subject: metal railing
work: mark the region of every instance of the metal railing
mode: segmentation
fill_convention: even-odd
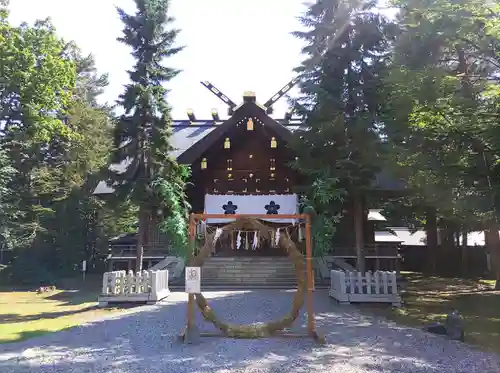
[[[390,244],[384,243],[382,244],[365,244],[363,248],[363,253],[365,257],[398,257],[399,253],[399,244]],[[356,257],[356,250],[354,246],[340,246],[336,247],[333,247],[331,251],[331,255],[338,257],[346,257],[344,258]]]
[[[110,245],[110,257],[132,258],[136,258],[136,246],[133,244],[117,244],[115,245]],[[169,254],[169,250],[167,247],[149,246],[144,246],[143,254],[144,258],[163,258]]]

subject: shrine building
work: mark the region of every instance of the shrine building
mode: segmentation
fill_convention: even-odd
[[[187,194],[194,213],[227,214],[229,219],[207,220],[206,224],[216,226],[231,222],[230,216],[236,214],[265,214],[272,215],[300,213],[297,186],[301,185],[301,175],[288,165],[296,156],[287,144],[294,132],[304,129],[303,123],[288,112],[283,119],[273,119],[270,115],[273,111],[273,104],[286,94],[297,81],[293,80],[261,106],[253,92],[245,92],[239,106],[207,81],[201,83],[227,105],[229,117],[222,121],[216,110],[212,111],[212,118],[205,120],[198,119],[193,111],[188,111],[186,119],[173,121],[171,143],[175,149],[173,153],[179,163],[191,166],[191,179]],[[362,245],[367,258],[393,259],[398,257],[397,243],[375,244],[374,222],[384,219],[375,213],[368,214],[368,206],[363,206],[356,221],[355,209],[345,214],[342,224],[342,239],[332,243],[331,255],[345,259],[352,259],[356,257],[355,245]],[[150,230],[145,234],[144,253],[145,269],[155,264],[170,253],[152,218]],[[134,235],[126,235],[112,241],[110,258],[116,268],[132,268],[136,250]],[[243,255],[282,256],[286,254],[272,245],[262,245],[258,248],[248,245],[250,238],[244,238],[246,244],[236,248],[234,243],[218,245],[215,255]],[[401,183],[379,174],[373,182],[374,193],[388,194],[401,188]],[[298,226],[294,231],[297,239],[301,239],[300,222],[273,219],[268,222],[273,226]],[[94,195],[104,196],[113,193],[113,189],[103,181],[95,188]],[[119,170],[121,165],[112,165]]]

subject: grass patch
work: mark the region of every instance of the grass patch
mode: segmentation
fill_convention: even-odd
[[[118,312],[119,308],[97,308],[97,299],[99,291],[87,283],[81,286],[72,286],[63,290],[57,290],[53,292],[38,294],[34,291],[11,291],[4,289],[0,289],[0,343],[15,342],[52,332],[60,331],[90,321],[98,319],[113,312]]]
[[[427,277],[418,273],[404,273],[407,282],[402,293],[403,299],[403,305],[399,310],[380,306],[362,306],[362,308],[383,316],[400,324],[418,327],[437,321],[442,322],[447,314],[453,310],[458,310],[464,318],[465,338],[466,342],[492,352],[500,353],[500,291],[493,291],[494,281],[436,277]]]

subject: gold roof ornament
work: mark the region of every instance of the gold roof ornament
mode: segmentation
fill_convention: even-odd
[[[252,118],[249,118],[247,122],[247,130],[249,131],[253,131],[254,129],[254,123]]]

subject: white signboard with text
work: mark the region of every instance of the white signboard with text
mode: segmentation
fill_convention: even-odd
[[[185,292],[190,294],[194,294],[201,293],[201,267],[186,267],[185,270]]]

